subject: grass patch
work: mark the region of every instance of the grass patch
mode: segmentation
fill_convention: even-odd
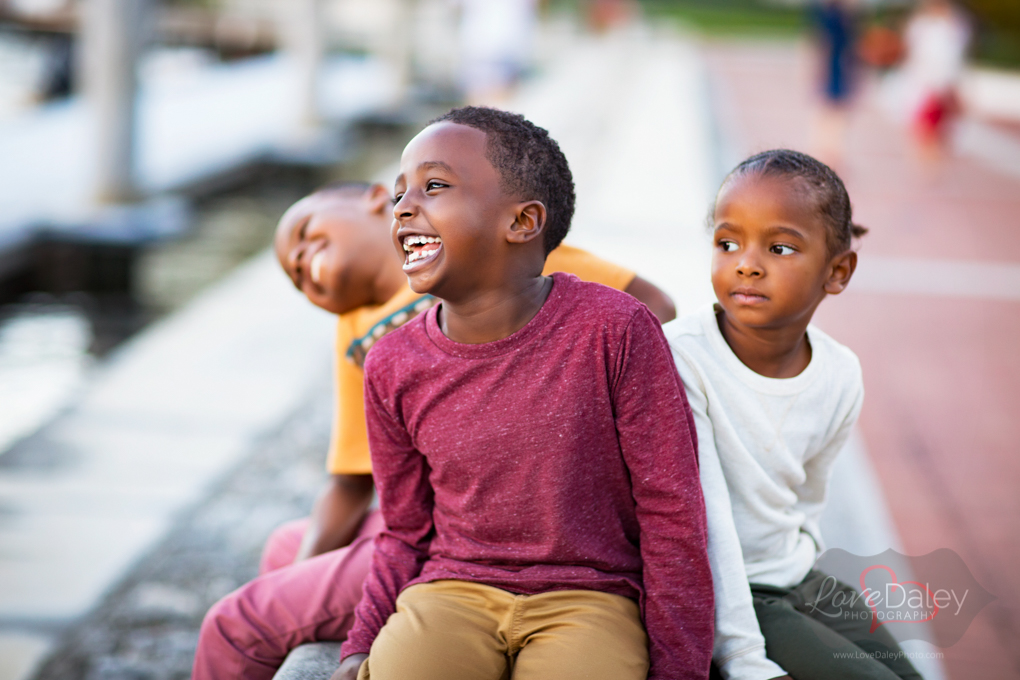
[[[987,29],[978,32],[972,52],[975,62],[984,66],[1012,69],[1020,69],[1020,30],[1014,31],[1003,29]]]
[[[684,23],[707,35],[730,36],[794,37],[803,33],[808,25],[803,8],[778,7],[748,0],[645,0],[640,3],[649,18],[672,20]]]

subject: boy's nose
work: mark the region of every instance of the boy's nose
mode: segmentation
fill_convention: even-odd
[[[406,219],[412,217],[415,209],[413,200],[409,197],[411,192],[407,190],[395,203],[393,209],[393,215],[396,220]]]

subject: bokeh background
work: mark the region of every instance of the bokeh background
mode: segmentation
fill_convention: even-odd
[[[1020,358],[1020,4],[1016,0],[811,2],[769,0],[0,0],[0,678],[187,678],[202,613],[218,598],[255,575],[260,544],[276,524],[306,514],[322,480],[331,405],[332,319],[292,291],[267,250],[277,221],[288,205],[322,184],[342,180],[392,181],[401,148],[430,118],[465,102],[518,110],[549,129],[568,155],[578,186],[578,211],[570,241],[632,268],[672,294],[681,315],[711,301],[705,215],[725,172],[748,154],[778,145],[810,152],[831,164],[846,180],[859,222],[871,230],[859,244],[861,265],[847,293],[821,305],[816,323],[861,356],[868,395],[859,429],[834,480],[826,533],[831,544],[871,555],[893,546],[911,556],[952,548],[996,599],[980,613],[959,643],[942,648],[935,633],[909,649],[928,678],[1020,678],[1020,492]]]

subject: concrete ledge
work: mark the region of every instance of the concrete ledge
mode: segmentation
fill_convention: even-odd
[[[164,536],[181,512],[199,500],[267,433],[278,427],[301,405],[311,387],[331,371],[335,317],[313,307],[289,283],[268,251],[245,264],[174,315],[156,323],[123,345],[90,376],[90,380],[65,413],[0,456],[0,616],[0,680],[17,677],[6,662],[6,645],[32,652],[48,644],[52,634],[87,613],[139,558]],[[2,635],[29,626],[43,631],[38,644]]]
[[[292,651],[274,677],[274,680],[327,680],[339,666],[339,659],[341,643],[335,642],[321,642],[302,645]]]

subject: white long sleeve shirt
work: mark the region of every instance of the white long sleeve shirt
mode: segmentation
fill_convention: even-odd
[[[787,674],[765,656],[765,645],[753,607],[749,582],[788,588],[802,581],[823,549],[819,521],[834,460],[857,420],[864,396],[860,364],[854,353],[811,325],[806,330],[812,353],[809,365],[796,378],[774,379],[755,373],[736,358],[719,329],[714,308],[710,306],[663,326],[694,415],[698,438],[701,481],[705,498],[708,528],[708,550],[715,592],[716,624],[713,658],[727,680],[763,680]]]

